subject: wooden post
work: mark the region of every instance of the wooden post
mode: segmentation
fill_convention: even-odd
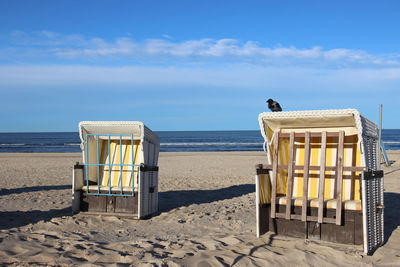
[[[307,207],[308,187],[309,168],[310,160],[310,132],[306,132],[305,134],[305,138],[304,159],[304,163],[303,182],[303,186],[302,207],[302,213],[301,217],[302,221],[306,221],[307,219]]]
[[[294,158],[295,151],[294,146],[295,133],[294,132],[290,132],[290,136],[289,155],[288,169],[287,188],[287,193],[286,198],[287,196],[286,209],[286,219],[291,219],[291,208],[292,196],[293,186]]]
[[[338,161],[337,170],[337,193],[336,197],[337,197],[336,218],[336,223],[337,225],[341,225],[342,206],[342,202],[343,176],[343,163],[344,143],[344,131],[340,131],[339,133],[338,152],[338,158],[337,163]]]
[[[275,218],[276,216],[276,204],[277,184],[277,180],[278,162],[279,142],[279,132],[276,132],[274,136],[274,140],[273,141],[274,145],[273,156],[273,161],[272,176],[272,180],[271,199],[271,218]]]
[[[325,181],[326,157],[326,152],[327,132],[323,130],[321,137],[321,141],[320,160],[320,173],[319,180],[318,201],[319,205],[318,210],[318,223],[322,223],[323,221],[324,198]]]

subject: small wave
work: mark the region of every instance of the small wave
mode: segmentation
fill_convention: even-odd
[[[26,144],[0,144],[0,146],[24,146],[28,144]]]
[[[164,146],[238,146],[255,145],[263,145],[263,143],[200,143],[196,143],[192,142],[194,143],[162,143],[159,145]]]
[[[47,143],[49,144],[41,143],[32,143],[30,144],[0,144],[0,146],[21,146],[38,147],[42,147],[46,146],[48,147],[55,146],[59,147],[66,146],[78,146],[81,144],[77,143]]]

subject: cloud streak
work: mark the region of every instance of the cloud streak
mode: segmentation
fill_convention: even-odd
[[[153,91],[171,88],[188,91],[200,88],[227,88],[242,91],[282,90],[288,92],[304,90],[304,93],[328,91],[335,92],[345,92],[350,89],[362,93],[371,92],[379,89],[383,92],[397,91],[400,80],[400,68],[372,69],[356,69],[322,70],[316,68],[278,67],[269,67],[246,64],[232,64],[220,68],[198,67],[194,68],[178,67],[146,66],[97,66],[75,65],[12,65],[0,65],[0,90],[15,87],[25,88],[34,87],[69,88],[130,88],[130,90],[143,90],[143,88],[152,88]]]
[[[369,67],[377,68],[400,67],[399,54],[383,55],[374,55],[365,51],[341,48],[327,50],[319,46],[301,49],[294,46],[284,47],[279,46],[273,47],[266,47],[255,41],[242,41],[235,39],[212,39],[208,38],[175,42],[173,38],[167,35],[162,39],[149,39],[137,41],[129,37],[117,38],[111,41],[96,37],[90,38],[79,35],[67,35],[46,31],[41,31],[29,33],[17,31],[4,38],[8,41],[0,46],[0,59],[21,61],[22,54],[24,59],[38,57],[52,58],[54,60],[62,62],[75,62],[83,64],[87,62],[95,62],[99,64],[103,61],[112,60],[114,64],[129,64],[140,63],[151,64],[167,62],[174,64],[184,63],[217,64],[228,62],[253,64],[269,66],[322,66],[326,68]],[[28,53],[32,57],[25,57]]]

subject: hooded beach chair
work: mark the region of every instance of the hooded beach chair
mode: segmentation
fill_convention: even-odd
[[[124,216],[140,219],[150,216],[158,211],[158,157],[160,145],[159,137],[141,122],[129,121],[114,122],[102,121],[84,121],[79,124],[79,130],[83,160],[83,164],[75,164],[73,173],[72,192],[72,206],[73,212],[85,212],[93,214],[98,214]]]
[[[363,245],[365,253],[370,254],[384,242],[383,189],[383,172],[379,170],[377,154],[378,146],[377,126],[354,109],[339,110],[296,111],[288,112],[267,112],[259,114],[259,124],[264,141],[264,149],[267,153],[267,164],[256,165],[257,237],[269,231],[286,235],[348,244]]]

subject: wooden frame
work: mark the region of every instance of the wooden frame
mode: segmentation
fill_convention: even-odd
[[[342,225],[342,186],[343,178],[343,171],[348,171],[357,172],[365,170],[365,168],[353,166],[344,168],[343,163],[344,137],[344,131],[334,132],[329,132],[323,131],[318,133],[312,133],[308,132],[302,133],[297,133],[293,132],[287,133],[275,133],[274,138],[273,161],[273,165],[256,165],[262,168],[272,169],[271,207],[271,218],[298,219],[304,221],[315,221],[319,223],[334,223],[337,225]],[[335,183],[336,192],[335,193],[335,198],[337,202],[336,207],[336,215],[334,219],[324,217],[324,199],[325,171],[335,171],[337,175]],[[318,211],[317,216],[307,216],[307,205],[304,205],[307,201],[309,174],[311,170],[320,170],[318,197]],[[293,170],[304,170],[303,184],[302,209],[301,215],[291,215],[291,208],[293,184]],[[276,211],[277,199],[277,174],[279,170],[288,170],[286,200],[287,209],[285,209],[285,215]],[[328,137],[338,137],[338,147],[337,166],[326,166],[326,149]],[[309,158],[310,152],[310,141],[311,137],[321,137],[320,166],[311,166]],[[294,160],[295,156],[294,139],[297,137],[305,137],[305,161],[303,166],[299,165],[295,165]],[[289,161],[287,165],[278,165],[279,139],[289,137]]]
[[[349,166],[343,167],[344,139],[345,135],[344,131],[334,132],[320,131],[322,132],[311,132],[307,131],[304,133],[297,133],[293,132],[285,133],[275,132],[273,138],[273,151],[272,164],[266,165],[256,165],[257,170],[257,174],[271,174],[271,195],[270,204],[260,204],[259,210],[264,210],[259,212],[260,231],[267,231],[271,230],[278,234],[284,234],[305,237],[311,236],[322,240],[359,245],[362,244],[362,211],[342,210],[343,171],[360,172],[365,170],[365,167]],[[336,175],[334,190],[334,196],[337,202],[335,209],[329,209],[325,207],[324,198],[326,171],[334,171]],[[319,179],[318,192],[318,207],[308,207],[308,187],[310,175],[309,171],[319,171],[318,181]],[[303,170],[302,203],[301,207],[292,205],[293,184],[295,170]],[[279,204],[277,199],[282,196],[277,194],[277,177],[280,170],[287,171],[286,205]],[[333,138],[337,138],[337,157],[336,166],[326,166],[327,137]],[[319,166],[314,166],[310,164],[311,138],[317,137],[321,139],[320,145]],[[289,138],[288,164],[279,164],[278,160],[279,146],[280,138]],[[295,141],[299,137],[304,137],[304,165],[296,165],[295,160],[296,156]],[[316,227],[319,229],[317,234],[315,231],[311,233],[308,229],[315,229]]]

